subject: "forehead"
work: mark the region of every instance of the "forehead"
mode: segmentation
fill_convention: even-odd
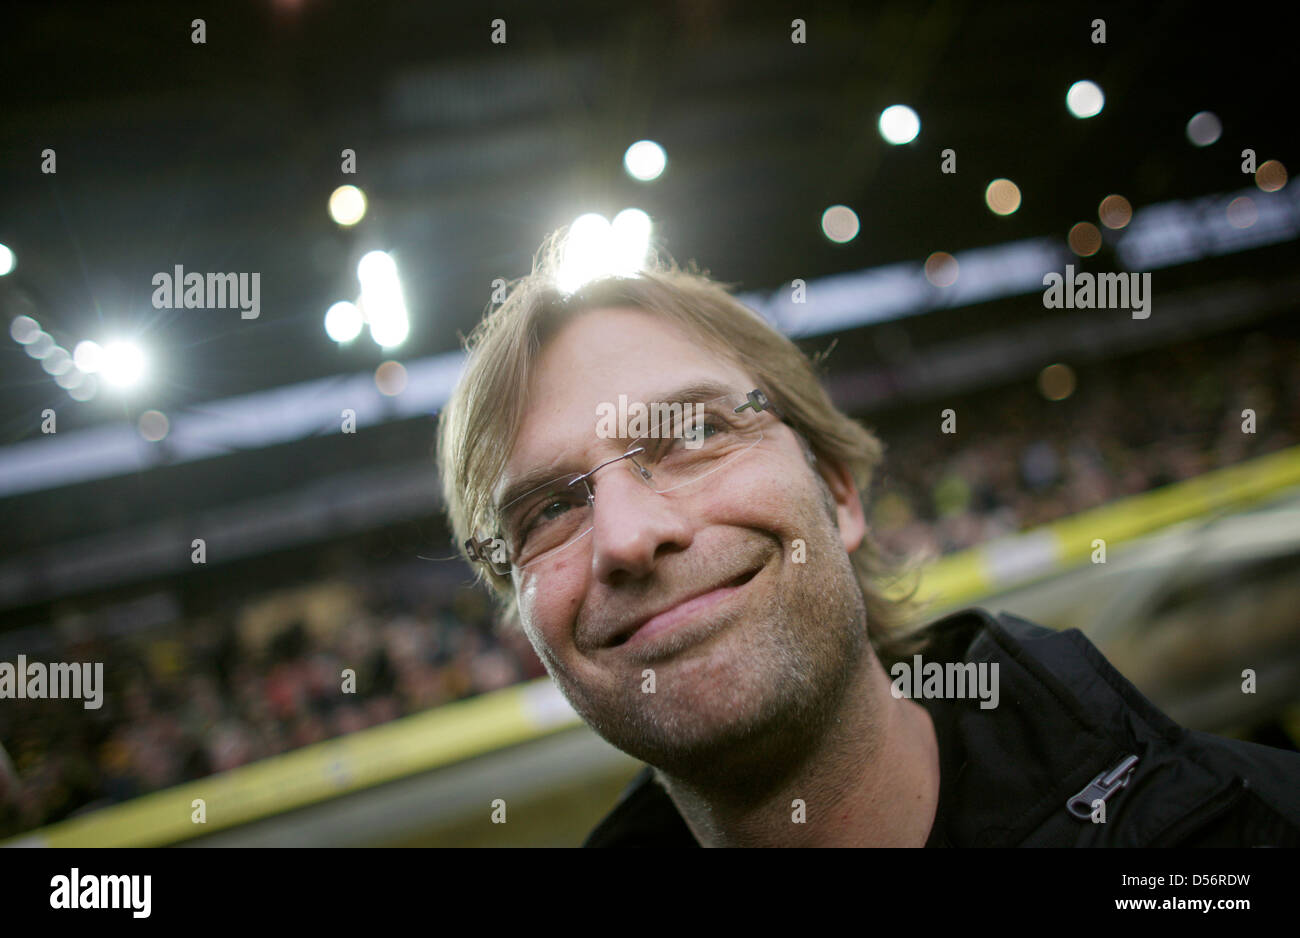
[[[710,380],[742,395],[754,387],[753,378],[717,348],[705,345],[670,319],[635,309],[610,308],[585,312],[568,321],[542,349],[528,388],[521,427],[496,494],[525,472],[554,464],[557,474],[591,468],[583,463],[600,448],[595,431],[600,403],[617,404],[621,393],[630,401],[651,402],[677,388]]]

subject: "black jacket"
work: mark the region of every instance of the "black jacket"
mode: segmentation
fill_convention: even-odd
[[[1079,630],[1054,631],[1011,615],[974,608],[952,614],[926,627],[931,639],[923,654],[924,661],[998,662],[999,706],[981,710],[978,700],[917,699],[933,717],[940,750],[941,784],[937,815],[928,846],[1300,846],[1300,754],[1184,729],[1164,715],[1115,669]],[[588,837],[584,846],[699,846],[665,791],[655,782],[648,766],[635,778],[619,802]],[[1137,756],[1127,783],[1105,794],[1105,822],[1094,823],[1088,809],[1105,790],[1088,788],[1091,782],[1131,763]],[[1066,807],[1080,797],[1081,819]]]

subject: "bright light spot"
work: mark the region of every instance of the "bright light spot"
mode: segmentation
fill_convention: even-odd
[[[15,256],[11,249],[4,244],[0,244],[0,276],[6,275],[14,269],[16,261]]]
[[[21,314],[11,322],[10,331],[11,337],[20,344],[27,345],[35,341],[41,333],[39,323],[30,317]]]
[[[58,376],[73,368],[72,356],[63,348],[55,346],[51,351],[42,361],[42,367],[49,375]]]
[[[905,144],[915,139],[920,129],[920,120],[916,112],[908,106],[899,104],[888,107],[881,113],[878,124],[879,130],[883,138],[891,144],[898,145]]]
[[[86,375],[83,381],[68,389],[70,396],[75,400],[84,402],[94,398],[98,391],[98,380],[96,376],[92,375]]]
[[[1218,140],[1222,132],[1222,126],[1218,117],[1211,112],[1203,111],[1194,115],[1187,123],[1186,132],[1188,139],[1195,145],[1201,147],[1210,145]]]
[[[376,343],[385,348],[395,347],[405,341],[409,333],[409,320],[401,288],[400,280],[395,262],[389,254],[383,251],[371,251],[361,258],[358,267],[358,278],[361,284],[360,306],[370,326],[371,336]]]
[[[647,255],[652,229],[652,222],[648,214],[637,208],[627,208],[618,213],[611,224],[611,230],[614,240],[613,260],[616,272],[635,273],[644,267]]]
[[[1102,245],[1102,236],[1099,229],[1094,225],[1088,222],[1079,222],[1070,229],[1067,241],[1072,251],[1077,255],[1083,257],[1091,256],[1097,253]]]
[[[56,346],[53,337],[43,331],[38,330],[36,334],[26,345],[24,350],[29,357],[40,360],[46,357]]]
[[[87,377],[85,373],[75,366],[55,377],[55,383],[66,390],[69,390],[81,384]]]
[[[83,340],[74,347],[73,358],[77,368],[86,373],[96,373],[101,366],[103,355],[103,349],[95,342],[91,340]]]
[[[335,189],[329,199],[329,212],[333,220],[341,226],[352,226],[359,222],[365,215],[367,203],[364,193],[354,185],[344,185]]]
[[[1100,87],[1092,81],[1083,80],[1074,83],[1067,93],[1066,100],[1067,106],[1072,115],[1081,119],[1090,118],[1100,113],[1104,105],[1104,95]]]
[[[1128,200],[1122,195],[1112,194],[1103,199],[1099,207],[1099,218],[1105,226],[1111,229],[1121,229],[1128,225],[1132,217],[1132,207]]]
[[[144,354],[138,346],[129,342],[120,341],[111,343],[104,347],[99,369],[105,381],[116,387],[127,388],[135,385],[143,378],[146,366]]]
[[[821,221],[823,233],[830,240],[837,243],[846,243],[854,239],[860,231],[860,224],[857,214],[850,208],[843,205],[834,205],[824,211]]]
[[[372,316],[370,323],[371,338],[384,349],[400,346],[409,335],[409,322],[406,318],[384,315],[377,320]]]
[[[658,178],[663,172],[666,166],[666,153],[658,143],[648,140],[641,140],[631,145],[624,154],[624,166],[629,175],[640,181],[651,181]]]
[[[403,365],[395,361],[386,361],[377,368],[374,377],[375,384],[380,393],[390,397],[398,395],[406,388],[408,381],[407,372]]]
[[[634,208],[629,208],[617,213],[611,225],[615,238],[633,244],[648,243],[652,225],[651,219],[644,211]]]
[[[1038,384],[1040,392],[1048,400],[1057,401],[1066,399],[1074,392],[1077,383],[1074,371],[1070,366],[1060,363],[1056,363],[1043,368],[1038,377]]]
[[[927,280],[936,287],[945,288],[950,286],[957,281],[959,270],[958,262],[952,255],[945,252],[933,252],[926,261],[924,269]]]
[[[344,343],[352,341],[360,334],[364,324],[363,318],[360,311],[355,304],[345,301],[341,301],[332,305],[326,313],[324,324],[325,329],[329,337],[337,343]]]
[[[1009,215],[1017,211],[1021,204],[1022,199],[1020,190],[1014,182],[1004,178],[992,180],[986,188],[985,199],[987,207],[996,214],[1004,216]]]
[[[566,235],[560,268],[557,274],[557,285],[562,292],[571,293],[583,284],[606,273],[608,249],[612,239],[612,227],[602,215],[590,213],[575,219]]]
[[[618,214],[613,225],[600,214],[589,213],[577,218],[569,228],[562,251],[562,257],[555,284],[562,292],[571,293],[590,281],[606,276],[633,276],[643,268],[646,262],[652,225],[649,215],[638,209],[626,209]]]
[[[138,431],[145,440],[151,442],[158,442],[165,438],[169,431],[169,421],[165,414],[156,410],[150,410],[142,413],[138,421]]]
[[[895,104],[880,111],[880,120],[877,125],[885,141],[895,145],[914,142],[920,132],[920,119],[915,111],[904,104]]]
[[[1251,198],[1246,196],[1235,198],[1226,208],[1228,222],[1233,226],[1241,229],[1248,228],[1255,224],[1258,219],[1258,210]]]
[[[1256,184],[1261,191],[1272,192],[1282,189],[1287,183],[1288,175],[1284,165],[1278,160],[1269,160],[1259,166],[1255,175]]]
[[[377,283],[390,280],[398,275],[395,260],[385,251],[376,250],[369,252],[362,257],[358,264],[358,278],[364,288],[369,283]]]

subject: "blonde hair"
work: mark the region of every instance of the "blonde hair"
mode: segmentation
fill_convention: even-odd
[[[503,304],[486,315],[465,340],[468,363],[440,418],[437,458],[447,514],[462,557],[466,539],[481,536],[490,525],[491,497],[517,436],[525,403],[525,394],[542,347],[572,316],[599,308],[633,308],[666,318],[750,373],[816,460],[839,462],[849,468],[866,511],[870,489],[883,458],[884,446],[872,432],[837,409],[818,380],[816,366],[794,343],[729,294],[729,286],[711,280],[705,272],[682,270],[673,262],[655,260],[637,276],[599,278],[566,295],[555,284],[565,231],[561,229],[549,237],[534,260],[533,273],[513,282]],[[920,581],[897,599],[886,595],[887,588],[911,572],[912,561],[888,557],[869,525],[863,543],[849,556],[865,601],[869,639],[885,664],[918,650],[924,641],[909,630],[924,605],[915,598]],[[472,563],[480,580],[488,583],[509,626],[518,626],[518,607],[511,576],[498,574],[485,564]]]

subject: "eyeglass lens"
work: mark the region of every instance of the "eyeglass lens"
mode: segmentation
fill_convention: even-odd
[[[663,421],[651,421],[652,434],[632,441],[619,462],[656,492],[667,493],[711,474],[762,439],[760,414],[752,407],[735,412],[746,400],[746,395],[731,395],[702,403],[681,405],[680,409],[668,410]],[[547,483],[510,502],[501,510],[501,533],[514,566],[525,568],[573,544],[593,528],[595,481],[593,473],[580,476],[570,474]],[[608,471],[616,471],[615,464],[603,467]]]

